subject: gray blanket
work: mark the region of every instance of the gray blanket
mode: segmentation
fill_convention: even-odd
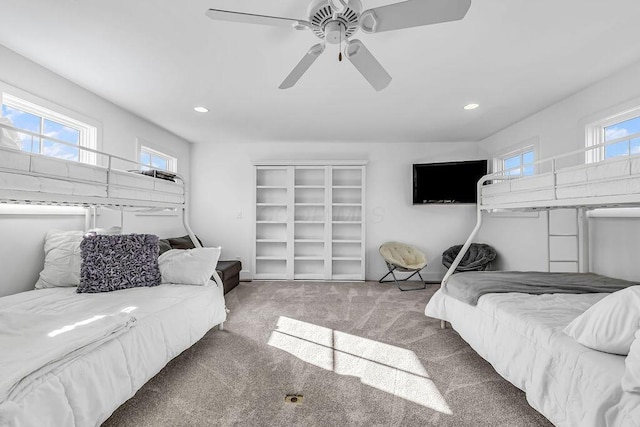
[[[639,284],[637,283],[608,277],[592,273],[559,273],[537,272],[503,271],[480,271],[476,272],[466,272],[453,274],[442,288],[443,293],[471,305],[476,305],[480,296],[489,293],[498,293],[515,292],[531,294],[564,293],[580,294],[585,293],[609,293]]]

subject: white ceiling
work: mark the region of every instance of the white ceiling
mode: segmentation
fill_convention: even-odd
[[[204,15],[209,7],[305,19],[306,0],[1,0],[0,5],[0,43],[109,100],[193,142],[240,141],[477,141],[571,94],[640,59],[640,0],[474,0],[466,17],[461,21],[378,34],[356,33],[394,78],[387,89],[376,93],[348,62],[337,62],[337,48],[331,45],[293,89],[278,90],[279,83],[318,39],[309,31],[212,21]],[[362,0],[364,9],[379,6],[393,1]],[[465,111],[461,107],[472,101],[482,105],[477,111]],[[194,105],[206,105],[211,110],[207,115],[193,112]]]

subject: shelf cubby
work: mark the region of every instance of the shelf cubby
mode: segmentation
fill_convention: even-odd
[[[338,206],[334,205],[332,209],[332,221],[362,221],[362,211],[361,207],[357,206]]]
[[[274,239],[286,241],[287,237],[287,224],[283,223],[256,223],[256,240],[265,239]]]
[[[276,279],[284,277],[286,275],[287,267],[287,260],[271,259],[262,259],[256,258],[256,269],[255,274],[257,278],[270,279]]]
[[[361,276],[361,260],[332,260],[332,278],[337,279],[341,279],[358,280],[354,278]]]
[[[276,257],[282,259],[286,259],[287,254],[286,247],[286,242],[256,242],[256,258],[267,257]]]
[[[324,206],[318,205],[313,205],[309,206],[306,205],[302,206],[295,206],[294,221],[320,221],[324,222],[325,218],[325,210]]]
[[[332,258],[355,257],[360,257],[362,247],[360,242],[354,243],[353,242],[345,243],[338,241],[334,241],[332,245]]]
[[[332,186],[362,186],[362,172],[361,168],[334,168],[332,171]]]
[[[316,167],[295,167],[295,186],[324,186],[325,182],[325,171],[324,167],[320,168]]]
[[[321,187],[310,187],[306,188],[295,188],[295,204],[306,203],[324,203],[325,199],[325,189]]]
[[[300,260],[294,260],[294,279],[303,279],[307,280],[314,279],[324,279],[324,259],[302,259]]]
[[[351,203],[362,203],[362,189],[358,188],[344,187],[333,187],[332,192],[332,201],[334,204]]]
[[[272,221],[287,222],[288,216],[287,209],[286,205],[282,206],[275,206],[270,205],[266,206],[256,206],[256,221]]]
[[[286,206],[287,200],[287,188],[256,188],[256,204],[281,204]]]
[[[324,239],[324,234],[325,230],[324,228],[324,224],[320,223],[301,223],[295,224],[294,231],[294,239]]]
[[[324,257],[324,251],[325,249],[324,242],[306,242],[302,243],[296,243],[294,249],[294,257]]]
[[[348,240],[353,241],[360,240],[362,236],[361,224],[357,223],[334,223],[332,226],[332,237],[333,241]]]
[[[269,186],[276,186],[287,187],[287,168],[258,168],[256,171],[256,184],[258,187]]]

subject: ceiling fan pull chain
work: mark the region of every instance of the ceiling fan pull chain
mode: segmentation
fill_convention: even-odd
[[[340,63],[342,60],[342,33],[340,33],[339,53],[338,58]]]

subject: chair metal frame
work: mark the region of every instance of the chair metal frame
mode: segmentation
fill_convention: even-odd
[[[422,277],[420,273],[421,269],[416,270],[412,269],[407,269],[390,263],[385,260],[386,265],[389,270],[379,281],[379,283],[390,283],[394,282],[401,291],[405,291],[420,290],[426,289],[427,283]],[[403,288],[400,283],[406,281],[417,274],[420,278],[423,286],[421,287]],[[407,277],[402,279],[398,279],[395,274],[396,271],[403,272],[414,272]],[[390,273],[394,280],[384,280]]]

